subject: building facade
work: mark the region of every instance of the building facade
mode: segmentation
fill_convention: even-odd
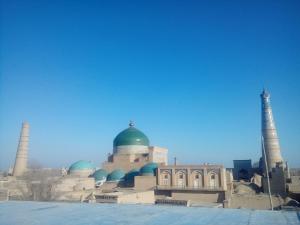
[[[158,184],[157,188],[160,189],[180,190],[184,189],[189,190],[220,190],[224,191],[227,190],[226,181],[226,171],[224,167],[219,165],[175,165],[173,166],[159,166],[157,170],[157,184]]]
[[[228,185],[227,177],[226,171],[224,167],[220,165],[174,165],[172,166],[159,166],[157,170],[157,175],[156,177],[157,181],[156,192],[160,199],[168,197],[175,201],[182,200],[190,202],[215,203],[222,203],[226,198],[226,193]]]

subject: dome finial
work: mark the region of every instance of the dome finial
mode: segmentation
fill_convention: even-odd
[[[130,119],[129,126],[130,127],[134,127],[134,122],[131,120]]]

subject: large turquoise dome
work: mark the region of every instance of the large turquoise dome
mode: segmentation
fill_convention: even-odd
[[[79,161],[78,161],[74,163],[69,167],[69,171],[72,172],[70,171],[81,170],[91,170],[95,169],[95,167],[93,163],[88,161],[81,160]]]
[[[121,146],[136,145],[145,146],[149,146],[149,140],[147,136],[142,132],[134,127],[133,123],[132,122],[129,124],[129,128],[126,129],[119,133],[115,138],[113,142],[113,146],[116,147]]]

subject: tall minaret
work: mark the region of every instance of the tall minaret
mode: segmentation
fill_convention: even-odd
[[[266,154],[266,159],[268,166],[268,170],[271,172],[272,168],[276,167],[276,163],[282,162],[283,164],[283,159],[281,155],[280,147],[274,120],[273,117],[272,110],[270,102],[270,95],[267,91],[263,90],[262,94],[260,95],[261,99],[262,109],[261,127],[262,135],[264,142],[264,146]],[[263,166],[264,171],[265,173],[265,166]],[[263,156],[263,160],[264,158],[264,154],[262,154]]]
[[[20,136],[19,143],[16,155],[15,163],[13,171],[13,176],[20,176],[24,174],[24,173],[27,169],[28,151],[29,133],[29,125],[27,122],[23,122],[21,131]]]

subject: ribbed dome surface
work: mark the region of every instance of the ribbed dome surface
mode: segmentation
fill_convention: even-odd
[[[124,130],[118,134],[115,138],[113,142],[113,146],[116,147],[118,146],[135,145],[149,146],[149,140],[147,136],[144,133],[137,129],[131,124],[130,127]]]
[[[93,176],[96,181],[100,181],[106,179],[108,174],[108,173],[107,171],[103,169],[98,169],[100,170],[97,170],[93,173],[92,178]]]
[[[124,171],[120,169],[117,169],[113,171],[107,176],[107,181],[119,181],[124,178],[125,174],[125,172]]]
[[[158,166],[158,164],[156,163],[149,163],[145,165],[140,169],[140,174],[143,176],[152,176],[156,175],[156,170]]]
[[[69,171],[82,170],[90,169],[94,169],[95,167],[93,163],[88,161],[81,160],[79,161],[78,161],[74,163],[69,167]]]

